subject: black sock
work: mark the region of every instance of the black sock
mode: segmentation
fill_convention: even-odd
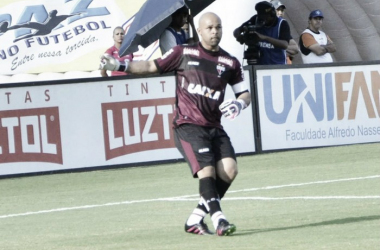
[[[216,181],[216,188],[219,195],[219,198],[222,199],[227,191],[231,185],[231,183],[228,183],[223,180],[217,176]]]
[[[207,204],[205,205],[209,207],[209,211],[211,216],[216,212],[221,211],[218,195],[216,188],[215,179],[211,177],[207,177],[199,180],[200,186],[200,192],[201,198],[202,196],[206,203]]]

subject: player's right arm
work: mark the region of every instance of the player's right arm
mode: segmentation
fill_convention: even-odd
[[[154,61],[133,61],[135,62],[130,62],[128,67],[127,67],[125,72],[133,74],[150,74],[157,73],[158,71],[158,70]]]
[[[119,62],[118,60],[107,54],[104,54],[101,58],[101,62],[99,68],[101,70],[107,70],[125,72],[133,74],[150,74],[157,73],[158,71],[157,67],[154,62],[155,61],[136,61],[130,62],[126,60],[123,62]]]

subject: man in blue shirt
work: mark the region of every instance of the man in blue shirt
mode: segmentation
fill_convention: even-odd
[[[160,44],[160,48],[162,55],[164,54],[172,48],[177,45],[185,44],[190,43],[190,41],[198,42],[199,40],[196,30],[194,25],[192,16],[189,15],[189,11],[186,7],[182,7],[172,14],[172,20],[170,25],[165,30],[161,35],[159,39]],[[191,29],[193,35],[193,39],[189,37],[189,33],[186,33],[182,28],[186,22],[188,23]]]

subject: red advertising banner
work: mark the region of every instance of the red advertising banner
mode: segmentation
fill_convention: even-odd
[[[49,162],[63,165],[60,126],[60,120],[58,107],[52,107],[50,108],[46,108],[4,111],[0,111],[0,163],[19,162]]]

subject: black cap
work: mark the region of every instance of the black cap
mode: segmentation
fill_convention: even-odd
[[[255,5],[255,10],[256,10],[258,15],[271,15],[271,13],[275,10],[274,6],[270,2],[264,1],[260,2]]]
[[[178,14],[187,13],[188,14],[189,13],[189,9],[185,6],[181,7],[181,8],[176,10],[173,14],[176,14],[174,15]]]

